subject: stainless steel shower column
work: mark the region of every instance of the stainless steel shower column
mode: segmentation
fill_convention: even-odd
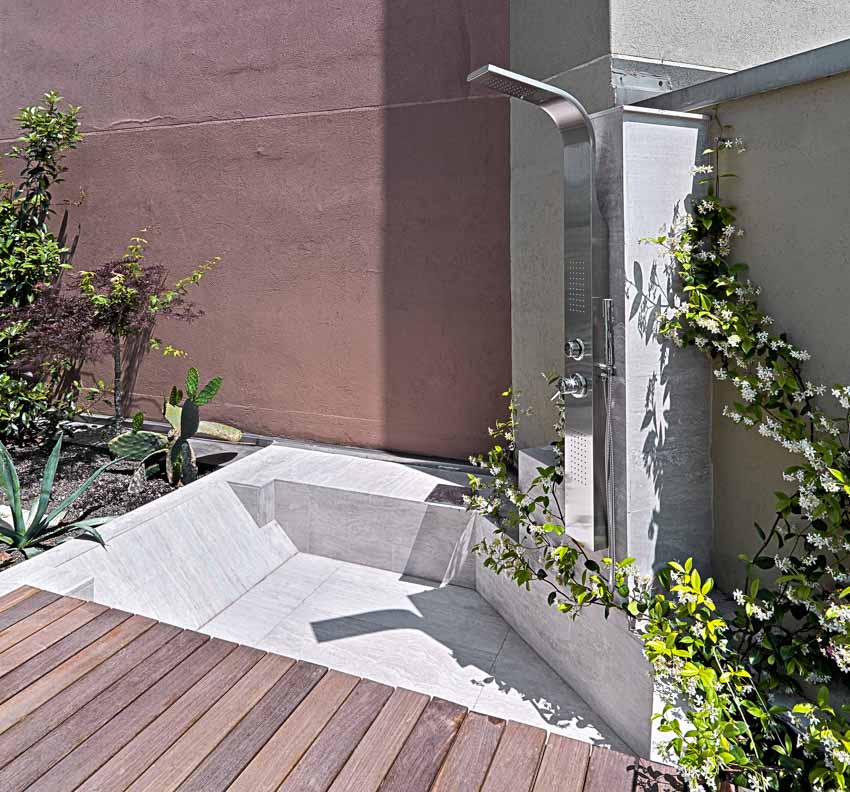
[[[550,85],[492,65],[487,65],[471,73],[467,80],[537,106],[551,117],[560,131],[563,146],[564,222],[564,332],[565,372],[558,385],[566,400],[565,423],[565,526],[568,533],[591,549],[602,549],[608,545],[608,525],[613,523],[606,509],[607,474],[605,448],[606,407],[604,377],[609,385],[613,364],[606,339],[602,301],[609,296],[607,227],[600,212],[596,191],[596,143],[592,123],[583,106],[568,93]]]

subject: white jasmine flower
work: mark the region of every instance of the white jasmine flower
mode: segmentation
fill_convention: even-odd
[[[730,419],[735,423],[741,423],[742,417],[737,411],[730,409],[727,404],[723,409],[722,414],[726,417]]]

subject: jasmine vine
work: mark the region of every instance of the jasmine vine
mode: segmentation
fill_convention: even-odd
[[[704,153],[710,161],[696,167],[705,194],[689,198],[689,211],[677,213],[669,231],[651,241],[665,249],[682,287],[675,303],[663,307],[657,330],[676,345],[696,348],[711,359],[715,377],[733,383],[739,398],[723,410],[729,419],[778,443],[795,458],[784,474],[789,491],[777,493],[776,513],[771,527],[754,526],[762,543],[753,557],[743,556],[745,584],[720,613],[712,595],[713,581],[702,577],[690,559],[672,560],[654,580],[638,574],[632,559],[595,558],[566,534],[559,495],[563,481],[563,403],[559,403],[554,466],[541,467],[527,491],[518,487],[511,473],[521,409],[510,395],[508,418],[491,430],[496,445],[486,454],[472,459],[490,475],[470,477],[469,508],[489,517],[496,525],[495,537],[476,546],[485,566],[525,587],[545,586],[549,604],[574,619],[589,606],[621,611],[634,619],[665,704],[658,727],[668,737],[664,749],[694,791],[714,790],[725,780],[757,790],[847,790],[850,779],[850,723],[847,710],[831,706],[826,684],[850,671],[850,385],[813,383],[803,375],[809,353],[792,342],[758,306],[759,288],[747,276],[747,266],[733,260],[733,244],[740,235],[733,208],[720,199],[722,155],[744,152],[742,140],[723,137]]]

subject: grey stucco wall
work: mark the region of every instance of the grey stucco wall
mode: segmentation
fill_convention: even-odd
[[[610,0],[584,0],[580,4],[570,0],[510,0],[510,53],[512,69],[540,78],[548,77],[610,53]]]
[[[693,0],[595,0],[510,0],[510,53],[512,68],[539,78],[547,78],[607,55],[622,55],[735,70],[770,61],[850,37],[850,4],[842,0],[719,0],[712,3],[700,3]]]
[[[850,191],[846,164],[850,155],[850,138],[847,134],[847,110],[850,99],[850,75],[844,75],[728,103],[717,108],[721,120],[746,141],[747,152],[731,160],[729,166],[740,178],[727,180],[723,197],[737,207],[739,222],[747,234],[736,246],[736,258],[750,265],[752,279],[763,287],[761,305],[775,320],[775,331],[786,330],[793,342],[810,351],[813,359],[805,364],[806,378],[829,385],[850,381],[850,252],[850,228],[846,220]],[[752,522],[771,523],[773,516],[773,490],[782,488],[781,470],[794,462],[792,457],[772,443],[730,422],[719,414],[731,395],[729,387],[714,386],[713,458],[715,481],[715,518],[714,567],[721,585],[727,589],[739,583],[742,571],[737,555],[752,548],[757,540]],[[826,404],[832,408],[837,406],[831,399]]]
[[[850,4],[843,0],[719,0],[709,3],[685,0],[611,0],[610,16],[612,52],[619,54],[733,69],[745,68],[838,41],[850,37]]]

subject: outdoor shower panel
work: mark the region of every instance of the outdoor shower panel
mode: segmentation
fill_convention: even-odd
[[[557,384],[565,400],[565,525],[567,533],[594,551],[608,546],[614,557],[613,494],[611,487],[612,451],[610,432],[610,399],[614,360],[613,329],[608,277],[608,231],[599,208],[596,187],[596,140],[591,120],[582,105],[568,93],[550,85],[489,64],[471,73],[467,80],[537,106],[552,118],[561,134],[563,155],[564,325],[565,372]]]

